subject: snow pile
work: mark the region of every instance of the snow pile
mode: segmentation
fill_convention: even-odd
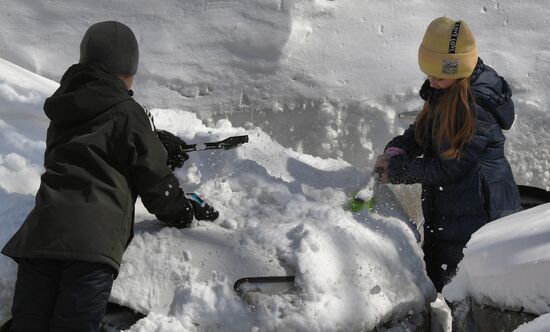
[[[52,94],[58,85],[54,82],[16,66],[0,58],[0,203],[0,245],[3,246],[18,228],[33,206],[34,202],[34,195],[38,189],[40,182],[40,176],[43,171],[42,167],[46,130],[48,122],[42,110],[42,106],[46,97]],[[10,259],[0,256],[0,322],[5,320],[11,306],[12,296],[16,275],[16,264]]]
[[[526,323],[518,327],[514,332],[544,332],[548,331],[548,327],[550,326],[550,314],[545,314],[532,321],[528,323]]]
[[[120,276],[113,291],[113,300],[144,312],[175,316],[186,331],[199,326],[204,329],[249,330],[255,326],[270,330],[276,329],[313,330],[370,329],[395,317],[405,317],[410,309],[416,313],[424,309],[426,298],[432,297],[432,286],[425,276],[419,250],[412,232],[402,220],[390,217],[362,215],[355,217],[341,208],[347,197],[344,191],[353,186],[362,175],[343,161],[318,158],[294,152],[274,142],[261,130],[251,128],[249,143],[234,151],[193,154],[182,170],[178,171],[183,187],[205,195],[221,212],[220,220],[214,224],[201,222],[198,228],[187,230],[166,229],[148,221],[138,223],[136,237],[126,256]],[[157,125],[174,130],[188,142],[212,140],[243,133],[243,128],[235,128],[226,120],[218,121],[214,127],[203,126],[192,113],[153,109]],[[268,276],[295,274],[299,294],[261,298],[251,312],[231,287],[237,279],[249,276]],[[246,257],[254,257],[270,270],[256,272],[246,267]],[[208,255],[196,249],[196,237],[206,242]],[[216,273],[209,270],[196,268],[214,260]],[[230,256],[243,258],[240,262],[227,262]],[[196,185],[196,176],[200,177],[200,185]],[[139,215],[143,220],[151,219],[145,215]]]
[[[14,65],[0,58],[0,162],[0,187],[9,192],[15,192],[27,194],[34,194],[38,188],[40,181],[39,177],[42,172],[43,154],[45,147],[45,136],[48,122],[42,111],[42,107],[45,98],[52,94],[58,84]]]
[[[548,240],[550,233],[550,204],[545,204],[489,223],[473,235],[464,251],[465,257],[459,265],[458,273],[451,283],[444,288],[444,296],[450,300],[459,300],[469,296],[473,297],[478,303],[489,304],[505,309],[528,312],[535,314],[544,314],[550,312],[550,285],[547,278],[550,273],[550,244]]]
[[[232,135],[249,134],[250,142],[235,150],[194,153],[177,175],[186,191],[194,191],[205,197],[220,210],[221,216],[215,223],[203,222],[190,229],[181,230],[163,227],[139,204],[137,212],[136,236],[124,257],[123,267],[113,289],[112,300],[150,315],[133,329],[143,331],[168,328],[172,330],[217,329],[240,331],[258,327],[264,329],[319,329],[330,330],[371,328],[393,319],[419,313],[425,309],[427,299],[434,297],[432,284],[425,275],[419,247],[409,226],[397,217],[367,214],[353,215],[342,208],[351,191],[367,177],[342,160],[321,158],[293,151],[275,142],[261,129],[235,127],[227,120],[210,121],[206,124],[192,113],[180,110],[152,109],[157,126],[171,131],[189,142],[215,141]],[[34,95],[44,96],[56,87],[54,83],[42,81],[40,89],[30,83],[35,75],[2,61],[0,68],[4,91],[17,91],[18,96],[30,96],[14,103],[13,95],[5,93],[0,99],[0,120],[17,135],[0,150],[3,171],[12,173],[0,178],[2,205],[0,212],[1,233],[0,246],[16,231],[33,205],[32,193],[37,189],[42,168],[32,162],[42,158],[45,136],[36,141],[30,139],[45,134],[39,99]],[[233,283],[244,276],[296,275],[297,293],[262,297],[252,309],[233,291]],[[0,322],[8,317],[17,266],[7,257],[0,257]],[[30,141],[24,149],[21,144]]]

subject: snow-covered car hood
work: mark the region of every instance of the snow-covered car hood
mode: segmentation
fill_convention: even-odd
[[[550,312],[550,287],[548,281],[550,267],[550,202],[494,221],[484,226],[473,235],[464,251],[464,258],[459,265],[458,273],[451,283],[444,288],[444,296],[451,300],[458,300],[468,297],[472,297],[479,303],[489,304],[499,308],[520,311],[540,315]]]

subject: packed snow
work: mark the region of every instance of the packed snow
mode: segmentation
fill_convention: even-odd
[[[186,231],[163,228],[138,203],[136,237],[126,253],[121,273],[113,289],[112,300],[149,314],[132,328],[136,331],[178,331],[227,328],[237,330],[289,329],[328,330],[368,328],[412,310],[417,314],[434,294],[424,272],[421,254],[406,218],[389,208],[379,214],[352,214],[342,208],[344,202],[368,180],[374,159],[389,139],[403,130],[412,120],[399,118],[400,113],[419,109],[418,89],[424,78],[418,68],[416,52],[428,22],[441,15],[467,21],[477,38],[481,58],[507,79],[513,90],[517,113],[516,124],[507,134],[507,152],[517,183],[550,189],[550,94],[549,6],[546,1],[461,1],[297,0],[107,1],[1,1],[0,7],[0,247],[15,231],[33,206],[34,195],[39,185],[48,122],[41,109],[44,99],[55,90],[64,71],[78,60],[78,44],[89,24],[110,19],[122,21],[134,30],[140,44],[140,68],[135,84],[136,99],[153,111],[157,125],[190,142],[204,142],[247,133],[251,142],[233,151],[196,153],[177,174],[185,191],[197,191],[222,212],[216,223],[201,223]],[[493,227],[474,238],[452,296],[471,295],[490,298],[507,306],[520,307],[536,298],[530,308],[537,314],[548,312],[549,285],[521,284],[519,273],[528,264],[527,277],[538,280],[535,271],[548,276],[547,255],[535,248],[545,231],[522,228],[523,220],[511,217]],[[250,306],[234,293],[231,282],[248,274],[296,274],[298,293],[263,297]],[[485,292],[478,292],[483,281],[483,270],[467,267],[482,263],[483,252],[494,254],[514,248],[495,244],[506,237],[501,232],[526,237],[528,244],[518,244],[518,253],[528,253],[536,262],[520,254],[493,260],[495,266],[477,265],[498,274],[499,280],[518,289],[510,290],[495,283]],[[17,264],[0,256],[0,323],[8,318]],[[190,251],[203,245],[205,251]],[[528,213],[520,218],[536,218]]]

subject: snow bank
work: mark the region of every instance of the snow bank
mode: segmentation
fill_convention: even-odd
[[[550,273],[550,244],[548,240],[550,235],[550,204],[545,204],[489,223],[473,235],[464,251],[465,257],[459,265],[458,273],[451,283],[444,288],[444,296],[450,300],[458,300],[469,296],[474,298],[478,303],[489,304],[505,309],[520,310],[535,314],[544,314],[550,312],[550,285],[547,278]]]
[[[28,194],[34,194],[38,188],[42,171],[43,153],[45,146],[46,130],[48,121],[42,110],[43,100],[54,92],[58,84],[10,63],[0,58],[0,179],[0,188],[8,192],[12,192]]]
[[[481,57],[511,83],[518,112],[517,123],[509,134],[508,153],[518,183],[531,185],[550,184],[550,147],[539,143],[550,141],[550,115],[548,111],[550,78],[547,74],[550,70],[548,43],[550,9],[545,0],[527,1],[446,1],[280,0],[254,0],[150,1],[144,0],[47,2],[6,0],[0,23],[0,51],[4,59],[58,82],[68,65],[77,61],[79,40],[89,25],[102,20],[115,19],[128,24],[136,33],[141,48],[139,73],[136,79],[136,95],[150,108],[167,108],[194,111],[201,118],[228,118],[236,126],[244,126],[247,120],[255,124],[284,146],[322,157],[342,158],[359,168],[368,168],[389,138],[402,130],[410,121],[396,120],[394,114],[420,108],[420,101],[416,93],[423,80],[416,61],[418,45],[430,20],[443,15],[466,20],[476,35]],[[330,112],[324,112],[321,104],[329,105]]]
[[[42,105],[45,98],[55,91],[58,84],[10,63],[0,58],[0,210],[0,246],[3,246],[18,228],[33,206],[34,202],[34,196],[40,184],[40,176],[43,171],[42,167],[46,133],[48,122],[42,110]],[[12,296],[16,275],[16,265],[11,259],[0,255],[0,323],[7,319],[11,306]]]

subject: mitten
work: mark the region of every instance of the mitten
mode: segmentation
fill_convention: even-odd
[[[187,145],[185,141],[169,132],[164,130],[156,130],[158,136],[167,152],[167,164],[171,169],[172,171],[182,166],[189,157],[182,149],[182,147]]]
[[[393,184],[400,184],[405,182],[405,178],[406,172],[408,166],[409,160],[404,154],[397,154],[392,156],[389,162],[387,170],[389,182]]]
[[[193,209],[192,204],[184,204],[187,206],[182,207],[181,211],[176,214],[156,214],[157,219],[163,222],[170,227],[175,227],[179,229],[187,227],[192,223],[194,214],[193,213]]]
[[[213,208],[213,207],[208,204],[195,193],[187,193],[186,196],[193,207],[194,215],[197,220],[204,220],[213,221],[217,219],[220,213]]]

